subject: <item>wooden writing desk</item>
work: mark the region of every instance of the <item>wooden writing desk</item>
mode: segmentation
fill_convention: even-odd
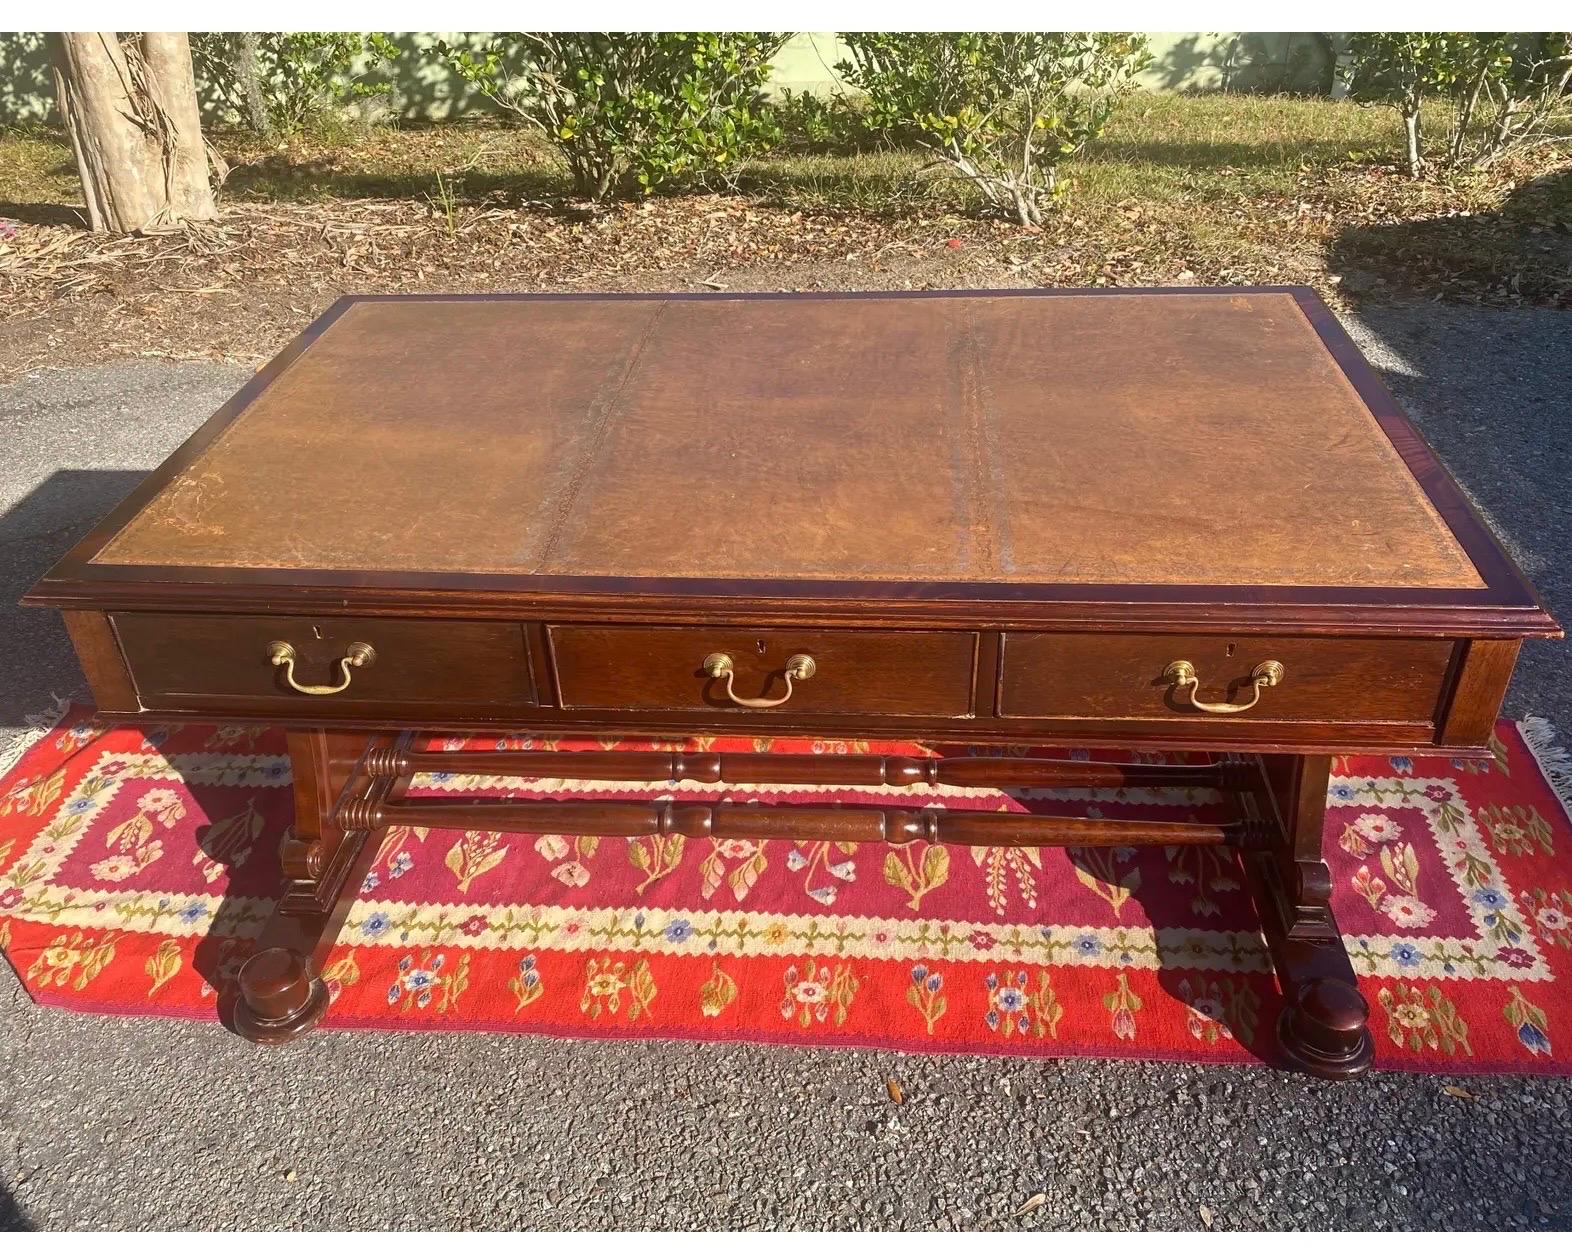
[[[1242,853],[1286,1000],[1279,1036],[1292,1063],[1337,1078],[1369,1064],[1367,1012],[1330,913],[1320,834],[1330,754],[1356,750],[1479,750],[1488,738],[1522,638],[1560,631],[1316,295],[1304,288],[814,296],[363,298],[341,300],[254,379],[28,595],[29,604],[60,607],[106,718],[254,721],[287,725],[298,811],[278,914],[242,973],[236,1028],[257,1041],[286,1040],[313,1024],[327,1004],[318,973],[386,825],[1002,845],[1230,844]],[[780,807],[406,798],[412,774],[442,769],[615,779],[1023,786],[1215,785],[1234,801],[1228,824],[1127,822],[886,807]],[[491,727],[586,733],[883,735],[949,741],[1217,749],[1213,766],[1102,765],[998,756],[945,761],[858,756],[418,752],[409,731]]]

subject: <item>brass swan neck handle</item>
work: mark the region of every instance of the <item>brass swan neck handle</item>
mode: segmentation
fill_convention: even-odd
[[[1253,708],[1259,701],[1265,688],[1274,687],[1282,682],[1285,670],[1279,661],[1267,660],[1256,665],[1249,676],[1254,695],[1246,703],[1225,703],[1203,702],[1197,696],[1200,680],[1191,662],[1184,660],[1176,660],[1168,665],[1162,676],[1179,692],[1189,687],[1188,703],[1199,711],[1215,714],[1237,714]]]
[[[707,655],[701,667],[708,676],[725,682],[726,696],[736,705],[754,709],[778,707],[788,702],[793,697],[793,681],[805,681],[815,675],[817,667],[813,658],[806,654],[795,654],[788,659],[783,673],[786,683],[786,694],[779,699],[750,699],[737,696],[732,685],[735,679],[734,662],[730,655],[719,652]]]
[[[295,647],[285,641],[269,642],[267,649],[269,662],[276,667],[282,666],[284,670],[283,681],[288,687],[301,694],[320,696],[337,694],[347,689],[352,681],[351,668],[368,666],[375,661],[376,652],[370,644],[358,641],[350,643],[345,655],[337,661],[341,679],[337,685],[308,685],[298,682],[294,675],[294,665],[298,657]]]

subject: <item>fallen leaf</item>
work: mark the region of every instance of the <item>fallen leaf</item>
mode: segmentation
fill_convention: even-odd
[[[1206,1205],[1199,1206],[1199,1215],[1205,1227],[1209,1229],[1213,1226],[1214,1218],[1212,1210]]]
[[[1463,1100],[1474,1101],[1478,1099],[1476,1095],[1461,1087],[1450,1085],[1443,1086],[1443,1092],[1447,1095],[1454,1098]]]
[[[887,1078],[887,1091],[891,1101],[896,1105],[901,1105],[904,1101],[904,1093],[898,1080],[893,1077]]]
[[[1016,1218],[1038,1209],[1045,1205],[1047,1200],[1046,1192],[1039,1192],[1028,1199],[1015,1213]]]

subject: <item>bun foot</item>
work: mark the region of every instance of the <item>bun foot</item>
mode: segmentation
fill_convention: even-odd
[[[326,1012],[329,1002],[327,990],[319,978],[311,974],[305,958],[287,948],[274,947],[261,950],[246,960],[239,973],[239,997],[233,1012],[234,1029],[244,1038],[260,1044],[276,1044],[290,1041],[314,1026]]]
[[[1356,987],[1340,979],[1321,978],[1302,983],[1278,1021],[1279,1042],[1290,1065],[1324,1079],[1341,1080],[1362,1073],[1370,1066],[1374,1045],[1367,1025],[1369,1006]]]

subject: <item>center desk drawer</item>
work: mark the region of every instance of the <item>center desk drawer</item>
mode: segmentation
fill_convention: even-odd
[[[978,635],[967,632],[842,630],[806,630],[725,626],[689,628],[553,625],[549,630],[561,704],[565,708],[686,711],[770,711],[785,717],[809,714],[960,717],[971,715]],[[805,655],[813,659],[812,677],[794,681],[790,699],[762,709],[732,702],[726,682],[707,673],[704,661],[720,652],[732,658],[732,690],[739,700],[785,700],[787,673],[792,656]]]
[[[1190,719],[1212,723],[1243,721],[1393,722],[1427,724],[1434,722],[1455,644],[1447,640],[1355,639],[1164,634],[1007,633],[1003,643],[998,712],[1001,717],[1034,718]],[[1280,683],[1260,691],[1260,698],[1247,711],[1215,713],[1197,709],[1192,702],[1245,704],[1256,694],[1250,679],[1258,666],[1275,659],[1283,668]],[[1172,663],[1188,660],[1198,683],[1179,687],[1164,673]]]
[[[522,625],[506,621],[410,620],[357,617],[290,617],[121,613],[113,615],[114,628],[143,706],[189,709],[243,707],[284,714],[378,712],[401,707],[459,716],[471,711],[533,706],[537,699]],[[360,643],[373,648],[370,661],[355,667],[342,664]],[[276,644],[287,644],[293,657],[291,668],[272,662]],[[333,693],[303,693],[290,684],[302,687],[339,688]]]

